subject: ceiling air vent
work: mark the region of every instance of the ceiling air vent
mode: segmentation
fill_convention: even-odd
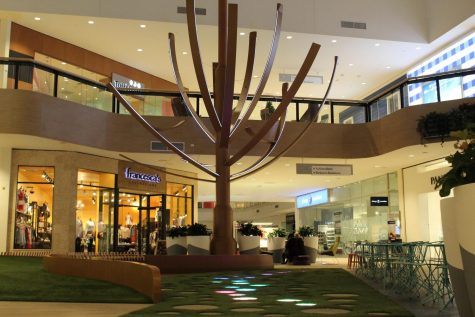
[[[360,22],[345,21],[341,21],[341,27],[344,28],[364,29],[366,29],[366,23]]]
[[[320,85],[323,84],[323,77],[321,76],[307,75],[309,76],[306,76],[303,82],[303,83]],[[292,74],[280,73],[279,76],[279,81],[282,82],[293,82],[296,76],[297,75]]]
[[[195,8],[195,11],[196,15],[206,15],[206,8]],[[177,8],[177,13],[182,14],[186,14],[186,7],[180,6],[178,7]]]
[[[153,152],[171,152],[171,150],[169,150],[167,146],[162,143],[158,141],[151,141],[150,151]],[[185,146],[184,142],[172,142],[172,144],[180,150],[183,151],[185,150]]]

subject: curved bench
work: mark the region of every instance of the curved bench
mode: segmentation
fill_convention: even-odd
[[[53,256],[47,256],[43,258],[43,266],[45,270],[49,272],[63,275],[81,277],[107,281],[112,283],[129,287],[149,297],[155,303],[159,302],[160,298],[161,284],[161,277],[159,267],[136,262],[118,261],[98,259],[77,259],[66,256],[55,255]]]

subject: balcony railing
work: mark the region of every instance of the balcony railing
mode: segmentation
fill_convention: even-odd
[[[374,94],[367,100],[328,100],[321,110],[316,122],[325,123],[352,124],[373,121],[381,118],[402,108],[419,104],[471,97],[475,97],[475,68],[474,68],[415,78],[407,78]],[[0,64],[8,69],[7,89],[14,89],[31,90],[112,113],[127,114],[125,109],[106,88],[106,83],[95,81],[30,59],[16,58],[0,58]],[[143,89],[119,89],[122,93],[140,114],[151,116],[187,116],[187,111],[181,103],[181,97],[178,91],[174,92]],[[289,106],[286,121],[307,121],[311,116],[312,104],[321,103],[321,99],[295,98]],[[278,104],[282,98],[273,96],[262,96],[250,119],[261,120],[261,111],[268,101]],[[207,117],[206,110],[201,101],[201,94],[191,91],[189,95],[192,105],[200,116]],[[253,99],[251,94],[247,100]],[[238,96],[234,96],[237,103]]]

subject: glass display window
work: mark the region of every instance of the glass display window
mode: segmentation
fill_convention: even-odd
[[[110,251],[113,243],[114,197],[114,174],[96,172],[80,169],[78,175],[76,214],[75,247],[75,252],[86,252],[101,253]]]
[[[182,226],[191,225],[193,221],[192,217],[193,213],[193,202],[192,198],[193,194],[193,186],[189,185],[180,184],[172,183],[167,183],[167,209],[169,209],[170,215],[170,219],[169,226]]]
[[[15,216],[14,249],[51,249],[52,237],[53,209],[54,171],[54,167],[23,166],[18,166],[17,188],[15,206]]]

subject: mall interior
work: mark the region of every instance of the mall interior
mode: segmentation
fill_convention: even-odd
[[[121,0],[41,2],[25,1],[0,1],[1,100],[0,133],[0,252],[16,250],[49,250],[56,253],[79,252],[134,252],[156,255],[158,240],[164,240],[167,228],[199,222],[213,229],[214,184],[201,180],[207,176],[168,150],[128,115],[127,111],[106,88],[109,81],[123,93],[131,105],[189,156],[212,169],[215,165],[213,150],[182,104],[168,56],[168,32],[175,33],[179,67],[194,110],[208,124],[208,116],[195,76],[183,8],[186,1],[142,1],[138,4]],[[248,123],[250,128],[260,127],[265,121],[266,108],[280,103],[282,82],[293,80],[312,41],[321,44],[320,52],[301,88],[288,108],[282,144],[289,143],[308,121],[315,105],[321,102],[330,79],[334,56],[339,56],[335,79],[328,98],[308,132],[289,152],[267,168],[231,183],[231,198],[235,222],[252,221],[267,232],[279,226],[290,232],[304,226],[311,226],[319,235],[322,246],[331,244],[340,236],[340,252],[346,253],[356,241],[385,241],[390,233],[403,241],[443,241],[438,191],[434,188],[435,180],[450,169],[444,158],[454,152],[453,140],[422,139],[416,128],[418,119],[431,111],[446,112],[464,103],[474,103],[475,91],[475,3],[469,0],[391,1],[307,0],[296,5],[284,0],[283,27],[276,59],[265,89]],[[237,97],[244,78],[249,32],[258,31],[255,64],[250,89],[251,95],[260,84],[272,39],[276,1],[237,1],[239,8],[235,92]],[[217,59],[217,15],[214,1],[196,1],[198,32],[205,74],[208,83],[212,82],[212,62]],[[253,164],[267,148],[261,144],[232,167],[237,172]],[[231,146],[233,151],[246,143],[250,135],[243,131]],[[265,235],[260,245],[266,247]]]
[[[0,251],[37,249],[70,252],[87,249],[91,252],[155,252],[157,239],[163,240],[168,227],[199,222],[213,228],[214,184],[200,180],[204,174],[169,151],[129,117],[127,111],[105,87],[110,82],[125,92],[127,99],[137,112],[147,117],[192,158],[213,169],[213,150],[193,123],[182,104],[168,56],[168,32],[175,33],[182,77],[196,113],[206,121],[208,115],[194,75],[183,10],[184,1],[146,1],[139,7],[123,0],[108,6],[105,0],[92,5],[65,2],[61,5],[38,5],[33,1],[3,1],[0,7],[1,95],[3,113],[0,126],[1,153]],[[307,1],[297,8],[284,2],[284,18],[279,50],[265,90],[250,118],[249,127],[258,127],[263,121],[262,114],[268,104],[279,105],[281,82],[293,79],[311,42],[318,42],[322,47],[304,83],[288,109],[282,143],[291,142],[292,136],[304,126],[314,105],[321,100],[329,82],[334,56],[340,56],[330,96],[309,131],[288,153],[267,168],[231,183],[231,198],[235,222],[252,221],[267,232],[279,226],[290,232],[308,225],[320,234],[322,244],[332,244],[336,236],[340,237],[342,252],[356,241],[382,241],[391,233],[403,241],[439,241],[443,240],[438,194],[433,181],[449,169],[444,157],[454,152],[452,141],[422,140],[416,129],[418,117],[431,111],[447,111],[475,98],[475,32],[475,5],[470,1],[458,0],[447,12],[445,1],[397,1],[390,3],[338,1],[331,4],[321,1]],[[235,93],[243,80],[249,32],[256,29],[259,35],[250,92],[258,86],[271,42],[275,2],[262,0],[257,4],[238,1],[240,10]],[[206,78],[211,82],[211,65],[217,54],[216,8],[213,1],[197,1],[198,27]],[[252,164],[266,149],[260,144],[233,167],[236,171]],[[128,172],[155,176],[162,181],[145,183],[126,177]],[[235,142],[235,149],[250,136],[243,133]]]

